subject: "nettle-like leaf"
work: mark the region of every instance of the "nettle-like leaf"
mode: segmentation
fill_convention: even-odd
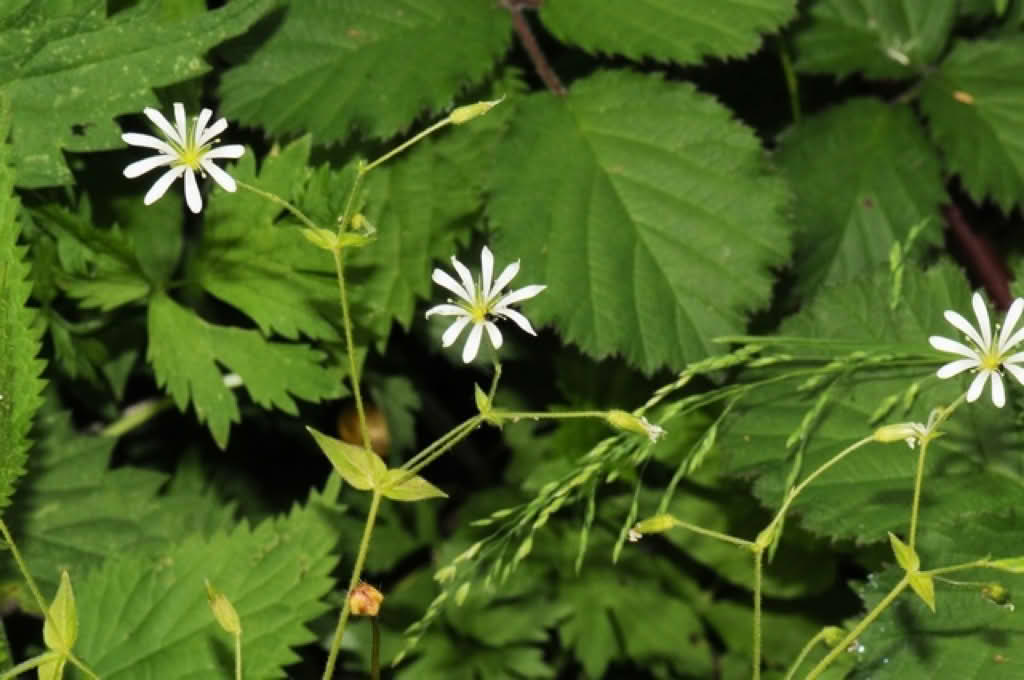
[[[931,610],[909,589],[868,628],[860,639],[863,648],[857,669],[851,677],[857,680],[876,678],[883,680],[927,680],[933,678],[956,678],[966,680],[1011,680],[1021,676],[1021,662],[1018,651],[1024,638],[1024,627],[1012,604],[984,597],[979,586],[985,583],[996,583],[1007,589],[1012,596],[1024,590],[1024,575],[986,569],[976,569],[947,575],[957,581],[976,582],[977,586],[954,585],[935,577],[935,612]],[[994,516],[934,527],[920,535],[918,546],[924,569],[960,564],[990,555],[995,559],[1024,555],[1024,530],[1019,517],[1011,514],[1003,517]],[[867,609],[874,607],[902,577],[902,570],[891,568],[869,580],[859,591]]]
[[[208,540],[194,538],[170,550],[157,561],[134,558],[112,561],[75,585],[80,615],[80,637],[75,650],[103,679],[148,677],[154,680],[184,680],[199,677],[229,677],[232,669],[232,642],[214,620],[208,602],[203,579],[207,579],[229,598],[242,621],[245,678],[283,678],[282,666],[299,660],[291,648],[317,639],[305,626],[328,608],[321,598],[335,585],[330,575],[338,560],[331,552],[335,541],[334,514],[314,495],[305,507],[296,507],[289,515],[265,521],[252,530],[244,523],[230,533],[220,533]]]
[[[586,0],[560,0],[541,4],[540,16],[545,26],[562,41],[581,46],[588,51],[624,55],[637,61],[647,57],[685,64],[698,63],[707,57],[723,58],[747,56],[759,48],[762,42],[762,34],[774,32],[790,21],[796,14],[796,0],[712,0],[702,6],[683,6],[673,0],[637,0],[627,3],[593,3]]]
[[[547,284],[547,293],[527,303],[528,316],[537,323],[554,323],[563,336],[596,357],[619,353],[647,372],[663,366],[678,367],[707,353],[709,337],[734,332],[745,326],[745,313],[766,304],[771,290],[770,268],[784,263],[789,253],[789,227],[780,214],[789,197],[784,184],[766,168],[764,153],[753,131],[732,119],[729,111],[691,86],[625,72],[605,72],[575,83],[564,99],[539,92],[526,100],[499,152],[502,161],[494,172],[489,214],[498,231],[494,250],[507,258],[522,258],[522,281]]]
[[[18,200],[13,196],[14,170],[11,166],[13,148],[6,142],[11,129],[11,100],[0,89],[0,511],[8,505],[17,480],[23,473],[29,445],[28,436],[33,417],[42,402],[40,395],[44,384],[40,377],[45,363],[36,358],[40,350],[40,338],[45,326],[37,323],[37,313],[26,305],[33,286],[29,277],[29,266],[25,260],[26,248],[17,244],[21,228],[18,218]]]
[[[887,262],[894,240],[904,240],[910,229],[926,218],[937,218],[939,205],[946,198],[939,160],[908,107],[887,105],[875,99],[854,99],[801,122],[781,138],[777,161],[796,192],[797,250],[794,265],[798,278],[797,291],[808,296],[824,285],[840,283]],[[935,219],[922,234],[924,242],[941,243],[940,221]]]
[[[311,131],[319,144],[345,140],[358,128],[371,137],[387,138],[404,129],[425,109],[437,113],[452,103],[457,94],[489,73],[508,45],[511,25],[506,13],[493,3],[458,0],[391,0],[385,2],[302,0],[289,3],[286,13],[274,17],[279,24],[271,37],[247,55],[247,61],[225,72],[221,88],[224,113],[250,125],[262,125],[271,135]]]
[[[218,362],[238,374],[252,399],[265,408],[276,408],[291,414],[298,413],[292,395],[308,401],[316,401],[339,396],[341,392],[341,377],[338,370],[323,367],[324,353],[301,344],[274,343],[267,340],[258,331],[210,324],[162,293],[151,298],[148,316],[149,343],[147,357],[153,365],[159,384],[165,387],[182,411],[191,402],[195,408],[200,421],[208,423],[215,440],[222,448],[226,446],[231,422],[239,422],[240,416],[236,398],[225,384]]]
[[[163,15],[163,2],[148,0],[106,19],[106,3],[102,0],[62,3],[34,0],[23,7],[8,2],[0,13],[0,44],[6,46],[0,60],[0,86],[6,86],[15,105],[14,144],[19,186],[34,187],[71,183],[72,177],[62,151],[84,152],[119,148],[122,144],[114,117],[158,104],[152,89],[194,78],[209,70],[201,55],[225,39],[241,34],[273,5],[272,0],[234,0],[222,8],[174,22]]]
[[[904,277],[902,301],[894,311],[889,304],[890,281],[886,275],[869,276],[824,291],[779,330],[784,337],[823,339],[817,347],[797,343],[784,349],[796,356],[819,357],[832,346],[873,355],[905,356],[908,360],[853,368],[814,389],[799,389],[808,376],[801,374],[754,391],[737,404],[721,430],[718,443],[733,470],[757,476],[754,489],[762,501],[777,508],[798,451],[802,456],[801,479],[851,444],[872,434],[879,425],[908,421],[925,422],[933,407],[948,405],[966,390],[966,378],[939,381],[933,371],[944,360],[926,345],[929,335],[956,335],[943,318],[944,309],[969,310],[969,292],[959,271],[947,264]],[[1013,463],[1024,449],[1024,440],[1011,412],[993,407],[987,395],[976,403],[962,406],[942,428],[946,435],[930,443],[919,520],[925,525],[1001,511],[1024,503],[1024,488],[1017,481],[991,471]],[[899,441],[887,444],[871,443],[849,455],[808,486],[791,506],[802,525],[816,534],[865,542],[885,540],[887,531],[905,533],[909,521],[918,453]],[[827,400],[801,440],[787,442],[821,398]],[[908,389],[915,389],[909,404],[903,404]],[[892,408],[875,413],[886,400]],[[777,373],[748,375],[751,380]],[[935,363],[920,360],[932,356]]]
[[[15,496],[16,502],[6,517],[31,572],[45,593],[55,590],[61,567],[71,569],[79,586],[82,577],[112,555],[151,556],[168,549],[170,545],[197,534],[206,535],[228,525],[234,510],[231,504],[221,505],[212,495],[194,489],[159,494],[167,479],[165,474],[128,465],[110,469],[110,458],[117,439],[75,433],[68,413],[48,406],[37,420],[38,437],[26,475]],[[0,574],[8,582],[21,581],[13,563],[7,562]],[[18,593],[23,604],[31,609],[36,606],[27,592]]]
[[[925,79],[921,94],[921,107],[928,117],[932,136],[944,152],[948,170],[960,175],[963,185],[972,198],[979,203],[990,196],[1007,213],[1024,198],[1024,135],[1021,131],[1024,120],[1024,37],[1015,36],[974,42],[960,41],[937,70]]]
[[[940,56],[950,36],[957,13],[958,0],[814,0],[807,11],[807,19],[793,35],[797,70],[813,73],[832,73],[842,78],[858,71],[872,78],[896,79],[912,77]]]

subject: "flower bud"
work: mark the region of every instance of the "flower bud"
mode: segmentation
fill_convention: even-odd
[[[842,641],[846,635],[846,631],[840,627],[832,626],[827,626],[822,631],[822,638],[828,647],[834,647]]]
[[[913,449],[914,443],[919,433],[919,429],[915,427],[915,423],[896,423],[882,426],[874,432],[873,437],[875,440],[883,443],[890,443],[900,441],[906,441]]]
[[[676,523],[675,519],[671,514],[663,513],[648,518],[636,524],[631,531],[641,536],[645,534],[656,533],[662,533],[674,527]]]
[[[242,631],[239,617],[234,607],[224,594],[216,590],[207,579],[205,582],[209,604],[214,617],[219,625],[228,633],[232,635],[240,635]]]
[[[374,617],[378,615],[383,596],[381,592],[372,586],[365,582],[360,582],[349,595],[350,613],[355,616],[369,616]]]
[[[504,95],[499,100],[483,101],[472,104],[459,107],[452,111],[449,117],[449,121],[453,124],[457,125],[462,124],[485,114],[495,106],[504,100]]]
[[[652,442],[656,442],[660,438],[666,433],[664,429],[657,425],[651,424],[644,416],[636,416],[625,411],[616,409],[609,411],[606,415],[606,421],[612,426],[620,430],[637,433],[647,436]]]
[[[982,597],[998,605],[1006,605],[1010,600],[1010,592],[1006,587],[998,583],[992,582],[984,585],[981,589]]]

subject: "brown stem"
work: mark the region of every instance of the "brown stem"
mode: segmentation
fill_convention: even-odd
[[[531,60],[538,75],[552,93],[559,96],[564,96],[567,92],[560,79],[550,65],[522,12],[523,8],[536,8],[541,4],[539,0],[502,0],[501,5],[508,10],[521,43]]]
[[[1005,309],[1010,305],[1009,274],[1005,264],[988,241],[976,234],[958,207],[952,203],[942,207],[942,211],[952,234],[960,246],[970,269],[979,279],[999,308]]]

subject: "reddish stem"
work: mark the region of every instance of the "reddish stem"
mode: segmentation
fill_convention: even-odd
[[[942,207],[942,211],[951,232],[961,248],[970,270],[975,274],[999,308],[1006,309],[1012,300],[1009,288],[1010,275],[1002,260],[988,241],[976,234],[958,207],[952,203]]]
[[[502,0],[502,6],[507,9],[512,19],[521,44],[528,55],[539,77],[551,92],[559,96],[564,96],[567,92],[560,79],[550,65],[530,27],[522,11],[524,7],[534,9],[541,5],[541,0]]]

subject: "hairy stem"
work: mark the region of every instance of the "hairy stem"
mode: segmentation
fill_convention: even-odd
[[[329,651],[329,654],[322,678],[328,680],[332,678],[349,616],[351,604],[350,595],[358,585],[369,549],[370,541],[381,500],[381,492],[376,488],[373,493],[357,555],[343,605]]]
[[[822,629],[806,643],[791,666],[783,680],[793,680],[797,671],[807,656],[818,643],[825,639],[827,634],[826,629]]]

